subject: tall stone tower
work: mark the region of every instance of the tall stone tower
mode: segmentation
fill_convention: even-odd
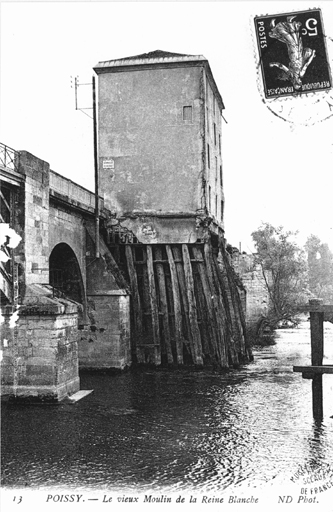
[[[105,226],[105,235],[109,246],[130,284],[132,293],[132,356],[137,362],[213,364],[224,366],[246,360],[248,356],[237,290],[224,248],[224,200],[221,146],[223,102],[208,62],[203,56],[184,55],[157,50],[146,54],[98,63],[94,69],[98,76],[98,124],[99,190],[110,213]]]
[[[202,56],[183,55],[159,51],[118,60],[101,62],[94,68],[99,77],[99,108],[98,112],[100,176],[100,193],[104,194],[105,204],[119,216],[127,219],[122,222],[142,243],[175,242],[182,243],[195,242],[202,237],[200,222],[202,217],[209,217],[213,224],[211,229],[216,233],[223,232],[223,208],[224,200],[222,180],[221,137],[221,116],[224,106],[207,60]]]

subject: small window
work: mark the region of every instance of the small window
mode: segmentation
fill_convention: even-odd
[[[216,132],[216,124],[214,123],[213,127],[214,125],[214,145],[216,146],[217,141]]]
[[[215,158],[215,179],[216,183],[218,179],[218,160],[216,156]]]
[[[217,194],[215,197],[215,215],[217,219],[218,200],[217,196]]]
[[[210,147],[208,143],[207,145],[207,160],[208,168],[210,168]]]
[[[223,181],[222,170],[222,166],[220,166],[220,184],[222,188],[223,185]]]
[[[215,95],[213,98],[213,112],[215,116]]]
[[[224,201],[221,201],[221,221],[223,221],[224,215]]]
[[[184,106],[183,109],[183,120],[185,121],[192,122],[192,106]]]
[[[208,107],[206,107],[206,118],[207,130],[208,135],[209,133],[209,118],[208,111]]]
[[[211,186],[209,186],[209,199],[208,197],[209,201],[209,212],[211,212]]]

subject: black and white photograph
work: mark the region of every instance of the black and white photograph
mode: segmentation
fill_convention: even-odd
[[[333,512],[333,124],[333,1],[286,1],[24,1],[0,1],[0,240],[1,508],[4,512],[111,510],[115,512],[160,511],[302,511]]]

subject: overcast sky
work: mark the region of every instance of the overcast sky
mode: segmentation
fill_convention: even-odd
[[[251,251],[251,233],[263,221],[301,232],[301,243],[313,232],[333,248],[332,180],[333,166],[333,119],[326,100],[333,97],[333,92],[275,102],[273,106],[288,122],[274,115],[263,98],[258,77],[253,17],[257,15],[281,13],[321,7],[331,67],[333,56],[333,2],[280,2],[235,2],[45,2],[1,2],[1,126],[0,141],[18,150],[24,149],[49,162],[53,170],[92,190],[94,182],[93,157],[93,122],[87,115],[75,110],[74,91],[70,86],[70,76],[78,75],[81,83],[91,83],[92,67],[99,61],[125,57],[159,49],[172,52],[203,55],[208,59],[225,104],[223,131],[223,152],[225,196],[225,227],[227,240],[234,245],[242,244],[242,250]],[[79,106],[90,106],[90,86],[80,86],[79,91]]]

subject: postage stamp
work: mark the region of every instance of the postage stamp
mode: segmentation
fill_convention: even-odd
[[[320,8],[290,13],[254,17],[255,28],[265,97],[270,98],[328,90],[332,87],[332,83],[322,18]]]

